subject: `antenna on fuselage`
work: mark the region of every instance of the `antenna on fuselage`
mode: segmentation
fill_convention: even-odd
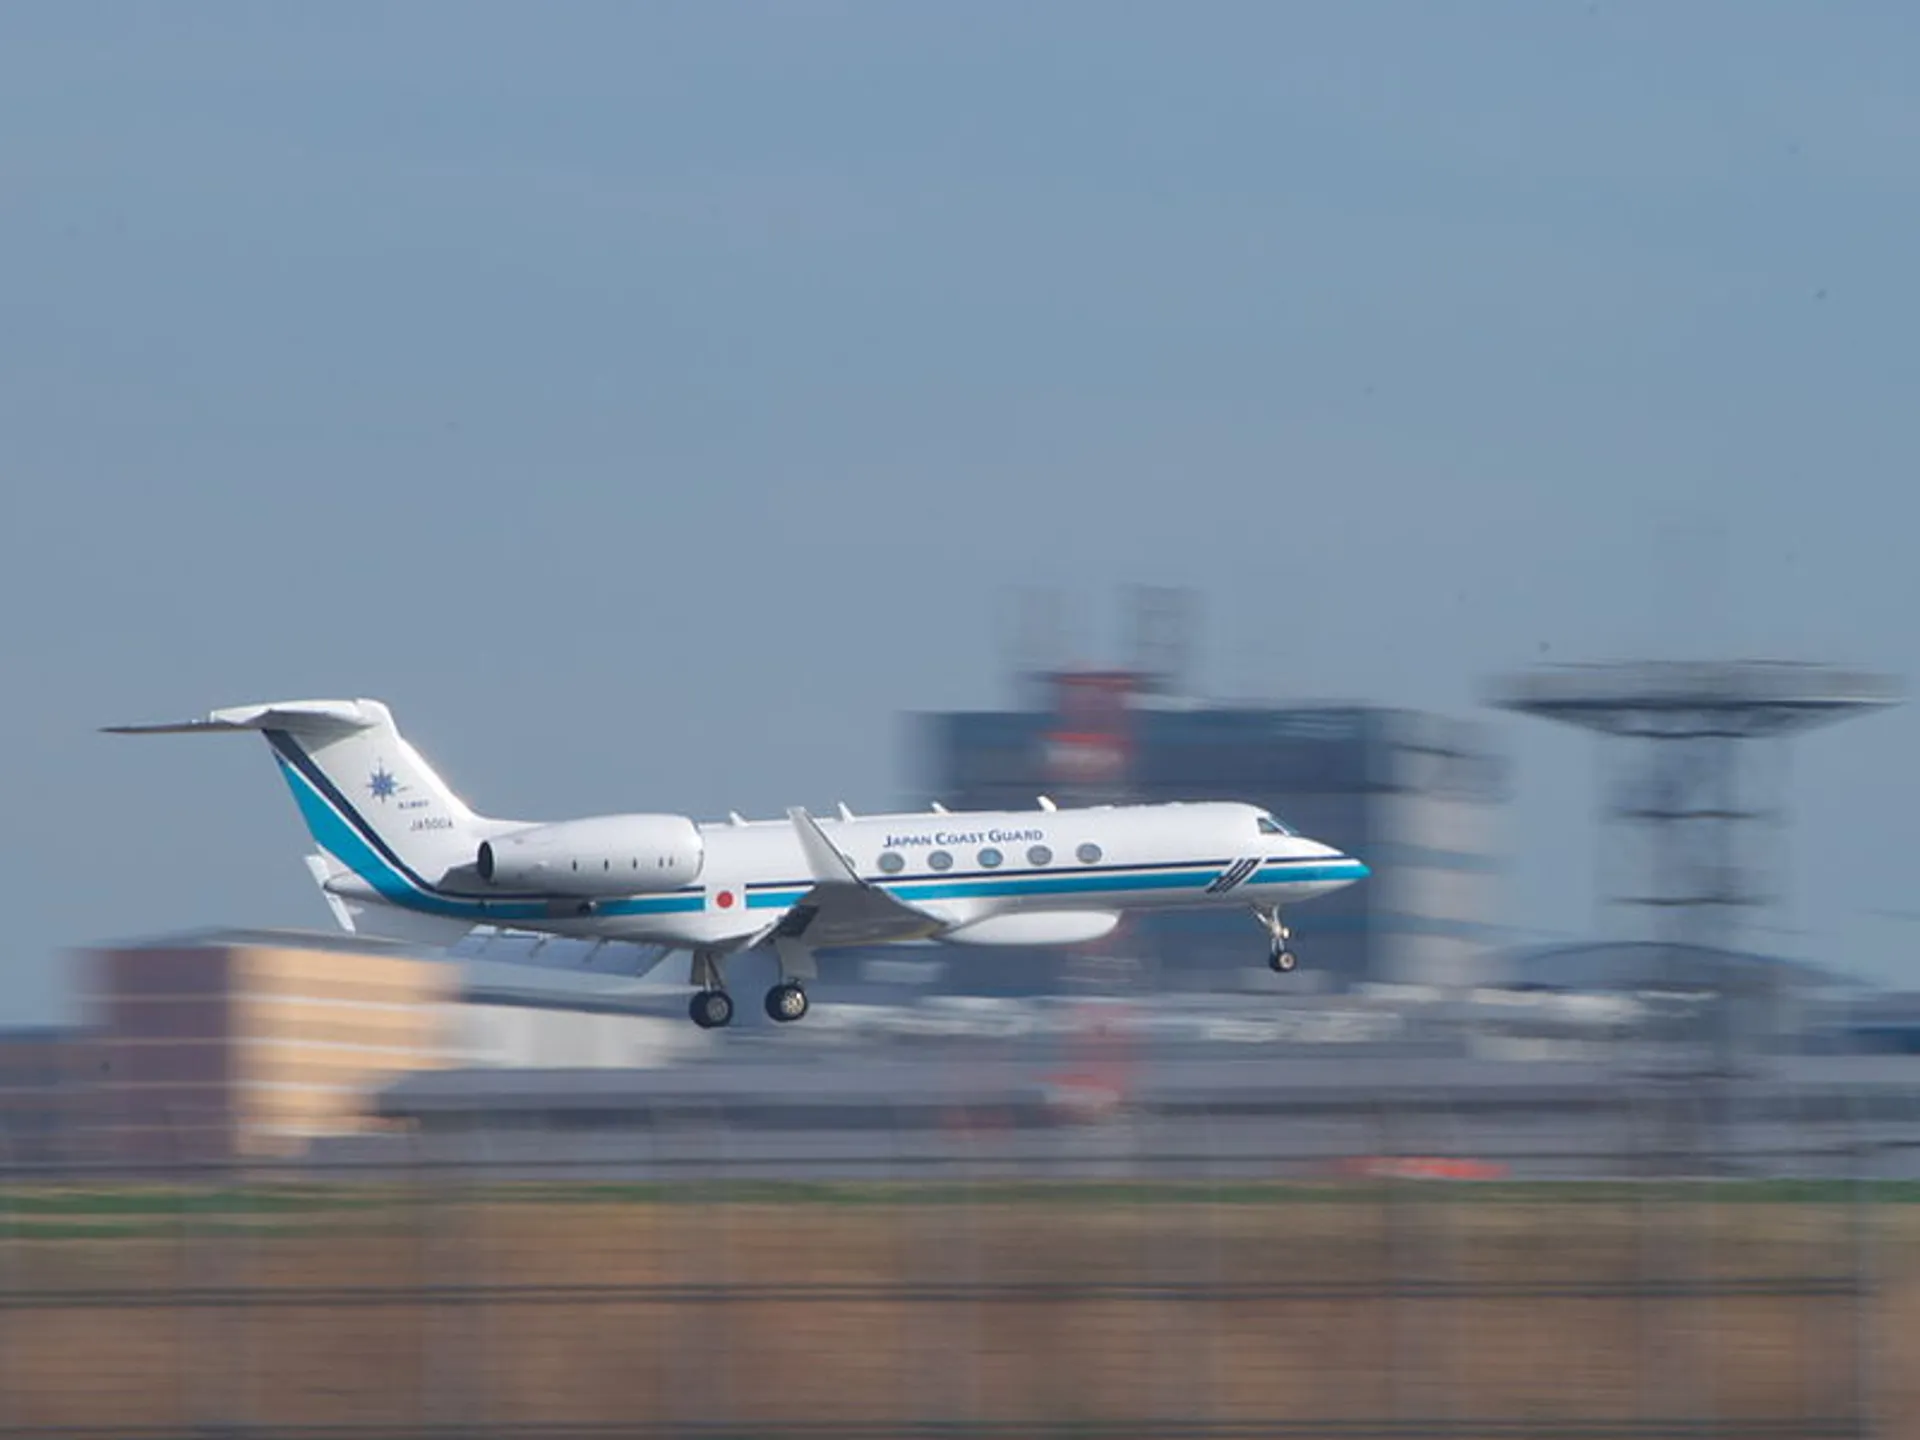
[[[1057,810],[1057,806],[1053,800],[1048,796],[1043,794],[1037,797],[1038,804],[1040,809],[1047,812],[1053,812]]]
[[[930,803],[930,812],[936,814],[945,815],[950,813],[944,805],[936,800]]]
[[[729,810],[727,819],[730,825],[737,827],[744,826],[748,824],[744,817],[737,811]]]

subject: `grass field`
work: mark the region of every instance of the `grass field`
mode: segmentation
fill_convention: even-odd
[[[971,1185],[370,1186],[13,1188],[0,1194],[0,1425],[101,1427],[705,1420],[1108,1422],[1157,1416],[1228,1420],[1434,1416],[1612,1420],[1684,1414],[1782,1420],[1852,1414],[1864,1375],[1890,1433],[1920,1433],[1920,1384],[1901,1352],[1920,1328],[1920,1187],[1803,1184],[1599,1185],[983,1184]]]

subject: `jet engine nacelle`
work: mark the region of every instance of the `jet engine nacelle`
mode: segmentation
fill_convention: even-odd
[[[697,879],[703,867],[704,844],[697,826],[688,817],[658,814],[624,814],[589,818],[528,827],[480,843],[476,867],[482,881],[501,888],[580,896],[617,896],[676,889]]]

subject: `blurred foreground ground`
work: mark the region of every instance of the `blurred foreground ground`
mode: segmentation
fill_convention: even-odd
[[[19,1434],[1114,1434],[1920,1434],[1920,1379],[1900,1356],[1920,1319],[1920,1189],[1881,1181],[1498,1185],[1413,1181],[1343,1185],[1108,1183],[501,1185],[441,1170],[402,1184],[16,1186],[0,1202],[0,1429]]]

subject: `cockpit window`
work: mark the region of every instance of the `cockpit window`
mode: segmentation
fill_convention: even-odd
[[[1294,832],[1270,815],[1264,814],[1258,817],[1259,833],[1273,835],[1293,835]]]

